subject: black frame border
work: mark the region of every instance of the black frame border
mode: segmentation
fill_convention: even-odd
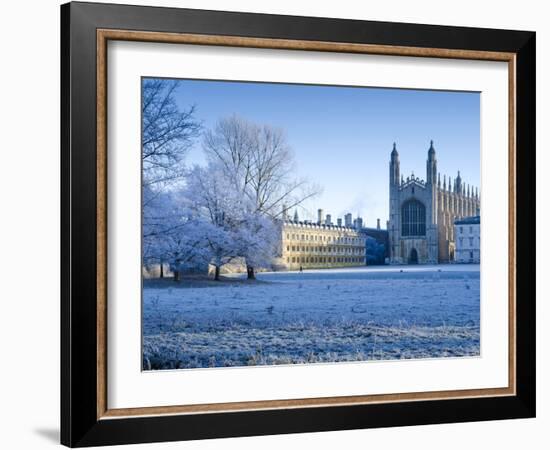
[[[536,35],[532,32],[259,14],[73,2],[61,6],[61,406],[61,444],[73,447],[307,432],[534,417],[536,408],[535,387],[535,128],[535,57]],[[505,52],[516,53],[516,216],[522,220],[516,220],[516,395],[512,396],[285,409],[107,419],[97,419],[97,309],[96,142],[96,29],[112,29],[335,42]]]

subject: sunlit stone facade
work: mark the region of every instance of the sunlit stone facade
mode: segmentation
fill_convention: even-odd
[[[282,235],[282,263],[290,270],[317,268],[327,268],[361,266],[366,264],[366,236],[353,227],[340,226],[328,223],[320,223],[304,222],[286,219],[281,229]]]

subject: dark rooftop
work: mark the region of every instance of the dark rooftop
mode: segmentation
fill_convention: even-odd
[[[480,224],[480,216],[478,215],[479,216],[475,216],[465,217],[460,219],[456,219],[454,222],[455,225],[463,225]]]

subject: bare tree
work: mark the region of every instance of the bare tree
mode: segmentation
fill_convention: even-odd
[[[162,277],[163,273],[163,263],[175,259],[173,248],[177,248],[178,236],[181,232],[182,222],[174,217],[173,208],[169,207],[171,200],[166,194],[166,189],[183,178],[184,171],[183,160],[194,141],[200,134],[201,124],[195,118],[195,106],[182,109],[177,104],[176,95],[178,84],[176,80],[153,79],[145,78],[142,83],[142,219],[143,259],[144,263],[156,260],[160,265]]]
[[[185,189],[183,194],[187,202],[190,213],[195,219],[200,219],[201,226],[196,229],[195,235],[199,237],[198,241],[202,243],[201,252],[206,255],[208,264],[214,265],[215,271],[215,280],[219,280],[221,268],[239,256],[240,245],[235,230],[239,228],[237,224],[242,222],[243,210],[242,202],[230,178],[226,177],[226,171],[221,167],[210,162],[206,167],[195,166],[189,172]]]
[[[204,249],[205,244],[201,234],[202,222],[198,219],[194,218],[192,213],[187,207],[181,189],[172,191],[160,192],[154,204],[154,209],[150,204],[148,211],[147,222],[143,223],[142,231],[143,239],[143,261],[144,265],[160,264],[160,277],[163,277],[163,265],[167,263],[174,275],[174,281],[180,281],[180,272],[184,269],[208,266],[207,256]]]
[[[305,179],[296,178],[294,174],[295,163],[293,154],[283,130],[266,125],[260,126],[235,115],[219,120],[213,129],[204,132],[203,147],[209,159],[221,164],[240,187],[244,195],[255,203],[256,210],[273,218],[282,216],[282,206],[285,205],[288,209],[298,206],[308,199],[318,195],[321,189]]]
[[[283,204],[288,210],[319,194],[320,188],[303,179],[296,178],[294,174],[294,157],[283,130],[266,125],[257,125],[235,115],[219,120],[214,129],[206,132],[204,136],[203,147],[209,159],[223,167],[226,173],[240,189],[241,194],[252,203],[254,213],[274,219],[280,218],[283,213]],[[254,266],[248,263],[254,259],[250,256],[247,260],[248,278],[255,278]]]
[[[180,179],[183,174],[182,160],[194,141],[199,135],[201,128],[200,122],[195,119],[195,105],[182,110],[177,103],[175,95],[178,85],[178,80],[150,79],[143,79],[142,91],[142,178],[144,186],[154,186],[160,184],[172,183]]]

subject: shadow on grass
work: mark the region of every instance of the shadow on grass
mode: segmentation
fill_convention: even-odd
[[[257,279],[249,280],[245,278],[239,278],[220,276],[220,280],[215,280],[212,278],[205,275],[185,275],[181,277],[180,281],[174,281],[172,277],[149,279],[143,279],[143,288],[153,288],[157,289],[162,288],[192,288],[215,287],[241,286],[244,285],[259,285],[272,284],[272,282]]]

